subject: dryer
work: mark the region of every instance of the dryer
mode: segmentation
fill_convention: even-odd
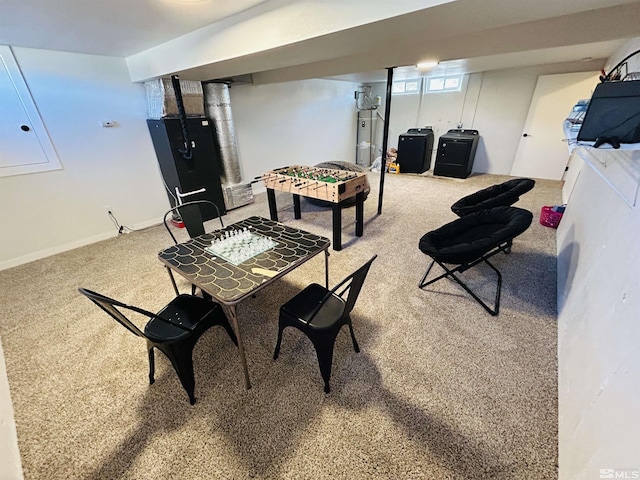
[[[434,170],[434,175],[458,178],[466,178],[470,175],[479,140],[479,132],[476,130],[452,129],[439,138]]]

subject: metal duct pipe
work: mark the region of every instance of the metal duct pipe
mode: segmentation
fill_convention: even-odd
[[[221,181],[223,186],[239,184],[242,180],[241,176],[236,135],[231,110],[229,89],[227,84],[223,83],[203,83],[205,114],[214,124],[220,149],[221,161],[223,172],[221,176]]]

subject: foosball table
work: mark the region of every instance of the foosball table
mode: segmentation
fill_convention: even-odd
[[[355,235],[359,237],[363,235],[363,221],[365,190],[367,182],[366,173],[306,166],[287,166],[270,171],[261,176],[267,192],[271,220],[278,221],[275,190],[287,192],[293,194],[294,214],[295,219],[301,219],[300,196],[322,200],[331,204],[332,210],[333,232],[333,250],[341,250],[341,231],[342,227],[341,216],[341,210],[345,205],[346,201],[355,197]]]

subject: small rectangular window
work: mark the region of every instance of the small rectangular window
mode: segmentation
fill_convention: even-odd
[[[405,82],[394,82],[392,88],[392,93],[395,94],[401,94],[405,93]]]
[[[429,78],[428,86],[428,90],[426,91],[442,91],[444,88],[444,78],[442,77],[436,77],[434,78]]]
[[[413,81],[407,82],[405,84],[405,89],[406,93],[417,93],[419,88],[419,81],[415,80],[417,81]]]
[[[426,92],[431,92],[435,93],[440,92],[447,92],[460,91],[462,86],[462,75],[449,75],[451,76],[427,77]]]
[[[445,78],[444,89],[447,90],[455,90],[459,89],[460,83],[460,78],[457,76],[453,77],[447,77]]]
[[[411,79],[413,80],[394,81],[392,87],[392,94],[416,94],[420,93],[421,87],[421,79]]]

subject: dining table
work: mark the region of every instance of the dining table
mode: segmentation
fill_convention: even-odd
[[[252,216],[235,223],[163,249],[157,255],[167,269],[175,292],[180,295],[173,273],[178,274],[210,296],[224,308],[237,337],[238,349],[247,389],[251,388],[247,362],[237,312],[237,305],[247,299],[322,252],[325,254],[325,285],[328,289],[328,259],[331,242],[328,238],[261,217]]]

